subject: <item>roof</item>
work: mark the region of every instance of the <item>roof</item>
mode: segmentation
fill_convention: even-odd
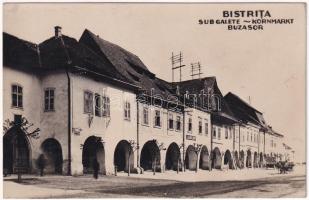
[[[161,95],[165,97],[173,93],[171,85],[167,82],[163,80],[158,78],[151,72],[148,69],[145,65],[137,56],[130,52],[117,45],[107,41],[101,38],[90,31],[85,29],[79,41],[82,44],[86,46],[100,56],[106,67],[111,68],[118,73],[122,75],[126,81],[139,86],[141,89],[141,91],[150,95],[150,93],[157,94]]]
[[[229,104],[232,111],[236,117],[245,123],[251,122],[252,123],[260,126],[265,127],[267,126],[262,113],[257,110],[248,104],[246,102],[236,95],[230,92],[228,94],[224,96],[225,101]]]
[[[272,127],[268,125],[267,128],[267,132],[273,135],[275,135],[279,137],[285,137],[283,135],[279,133],[274,130],[273,129]]]
[[[36,44],[28,41],[23,40],[7,33],[3,32],[3,64],[9,67],[15,67],[21,70],[25,70],[31,68],[40,67],[40,63],[39,59],[38,48]]]
[[[199,107],[206,108],[212,112],[212,120],[218,121],[219,122],[222,118],[226,118],[232,121],[236,122],[237,120],[233,114],[229,106],[226,101],[225,101],[221,92],[217,84],[216,77],[212,76],[214,77],[206,77],[199,79],[195,79],[179,82],[172,84],[179,87],[179,92],[183,95],[187,94],[192,95],[197,95],[197,97],[204,97],[202,98],[197,98],[197,104]]]
[[[234,94],[231,92],[229,92],[229,93],[225,95],[228,99],[230,96],[237,99],[238,101],[247,106],[247,107],[252,109],[261,114],[263,113],[259,111],[255,108],[249,104],[245,101],[235,94]]]
[[[21,70],[29,70],[36,73],[48,70],[66,69],[67,68],[71,70],[71,72],[81,73],[83,70],[83,74],[90,76],[100,81],[110,82],[111,81],[117,85],[130,89],[136,90],[137,86],[130,83],[126,83],[126,78],[121,75],[112,65],[107,63],[97,54],[92,50],[75,39],[62,34],[62,37],[52,37],[44,41],[38,45],[27,41],[22,40],[16,37],[6,33],[4,33],[4,64]]]

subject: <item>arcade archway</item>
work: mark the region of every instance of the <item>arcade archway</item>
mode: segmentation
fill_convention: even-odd
[[[160,151],[157,143],[153,140],[150,141],[146,142],[143,147],[141,153],[140,164],[142,168],[146,171],[147,170],[153,170],[154,166],[156,170],[156,171],[160,171],[160,158],[161,160]]]
[[[254,152],[253,159],[253,167],[256,168],[258,167],[258,153],[256,152]]]
[[[212,168],[217,169],[221,169],[221,164],[222,160],[220,151],[218,147],[217,147],[213,150],[212,155]]]
[[[264,160],[263,157],[264,157],[262,152],[258,155],[260,155],[259,158],[259,167],[262,167],[263,165]]]
[[[200,160],[199,165],[201,166],[199,166],[201,169],[208,170],[210,166],[209,153],[207,147],[204,145],[201,150],[200,156]]]
[[[239,157],[238,152],[236,151],[234,152],[234,156],[235,162],[237,167],[240,168]]]
[[[228,150],[227,149],[224,155],[224,165],[228,165],[229,169],[233,169],[233,159],[230,151]]]
[[[44,169],[46,173],[51,173],[62,174],[63,158],[62,153],[62,149],[60,144],[57,140],[53,138],[49,138],[44,141],[41,146],[42,151],[46,160],[46,164],[45,169]]]
[[[185,164],[186,169],[192,170],[196,170],[197,164],[197,153],[195,151],[194,147],[191,145],[189,145],[186,151]]]
[[[251,168],[252,166],[252,160],[251,151],[249,150],[247,151],[246,166],[247,168]]]
[[[245,155],[243,150],[241,150],[240,153],[239,158],[239,162],[240,168],[244,168],[245,164]]]
[[[82,161],[83,167],[83,171],[85,174],[94,172],[93,164],[97,161],[99,165],[99,173],[104,174],[106,173],[105,166],[105,152],[103,144],[100,137],[92,136],[91,136],[87,138],[83,146]]]
[[[180,151],[179,146],[175,143],[171,143],[168,148],[166,154],[166,159],[165,164],[166,170],[177,170],[179,164],[179,168],[181,168],[180,163]]]
[[[125,140],[121,140],[117,145],[115,149],[114,156],[114,165],[117,166],[117,171],[123,171],[127,172],[129,168],[129,164],[130,165],[130,169],[131,171],[134,167],[134,156],[132,148],[129,142]],[[130,163],[129,161],[130,158]]]

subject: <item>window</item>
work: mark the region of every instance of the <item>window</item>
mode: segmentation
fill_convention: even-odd
[[[253,140],[253,136],[251,132],[251,141],[250,139],[251,143]]]
[[[85,91],[84,94],[84,111],[85,113],[89,113],[93,114],[93,93],[89,91]]]
[[[13,107],[22,108],[23,106],[23,91],[21,86],[16,85],[12,85],[12,105]]]
[[[221,137],[221,128],[218,128],[218,138],[220,141]]]
[[[213,137],[216,138],[216,127],[213,127]]]
[[[249,141],[249,132],[247,132],[247,141]]]
[[[102,111],[102,116],[109,117],[110,115],[110,98],[107,96],[103,96],[102,99],[103,110]]]
[[[155,123],[154,123],[156,127],[161,127],[161,121],[160,112],[161,111],[157,110],[155,112]]]
[[[99,94],[95,94],[95,116],[101,117],[102,115],[102,104],[101,106],[102,102],[101,97]]]
[[[230,131],[229,139],[233,139],[234,137],[233,138],[234,134],[234,128],[233,131],[231,127],[229,127],[229,133]]]
[[[126,120],[130,120],[131,114],[130,113],[131,109],[130,106],[130,102],[125,101],[127,102],[125,102],[124,111],[124,117]]]
[[[148,107],[143,107],[143,124],[148,125],[149,123],[149,114]]]
[[[228,139],[228,127],[225,127],[225,139]]]
[[[202,120],[200,118],[199,123],[198,129],[199,131],[199,135],[202,135]]]
[[[14,123],[17,124],[21,124],[23,120],[22,119],[22,115],[14,115]]]
[[[189,118],[188,121],[188,132],[192,132],[192,118]]]
[[[176,118],[176,130],[179,131],[181,130],[181,118],[182,117],[178,116]]]
[[[174,125],[173,114],[169,114],[168,117],[169,115],[168,125],[169,129],[174,129]]]
[[[205,135],[208,136],[208,123],[205,123]]]
[[[49,89],[45,89],[44,98],[44,110],[47,111],[54,111],[54,89],[48,88]]]

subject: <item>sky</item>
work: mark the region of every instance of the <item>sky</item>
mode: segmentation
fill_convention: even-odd
[[[3,27],[4,31],[31,42],[39,43],[54,35],[54,26],[58,25],[62,27],[63,34],[78,39],[86,28],[103,38],[120,46],[139,56],[146,66],[159,77],[167,81],[172,81],[171,59],[172,52],[176,53],[183,52],[184,57],[183,80],[191,79],[190,64],[199,61],[202,66],[203,76],[216,76],[218,85],[224,95],[229,92],[233,92],[248,102],[250,97],[251,105],[263,113],[266,120],[277,132],[284,134],[286,143],[296,150],[295,159],[299,161],[305,160],[305,109],[306,31],[305,4],[286,3],[276,4],[267,3],[251,4],[208,4],[170,4],[166,3],[162,4],[95,3],[91,4],[81,3],[43,4],[45,3],[27,4],[4,4]],[[269,10],[272,18],[285,19],[294,18],[293,24],[268,24],[263,26],[263,30],[255,31],[235,31],[227,30],[226,25],[199,25],[198,19],[222,19],[222,10],[262,10]],[[179,72],[175,71],[175,80],[179,80]]]

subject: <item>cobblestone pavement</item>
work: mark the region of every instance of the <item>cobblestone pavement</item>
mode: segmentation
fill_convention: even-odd
[[[235,171],[223,172],[213,172],[221,176],[208,175],[214,177],[207,180],[201,180],[197,181],[191,180],[182,181],[178,180],[168,180],[158,179],[164,174],[157,174],[151,178],[151,173],[147,173],[143,175],[136,175],[133,177],[128,177],[124,174],[119,174],[119,176],[102,176],[98,180],[94,180],[90,175],[77,177],[63,176],[47,176],[41,177],[25,175],[22,184],[16,183],[16,177],[12,176],[4,179],[4,197],[29,198],[64,198],[68,197],[73,198],[96,198],[119,197],[200,197],[305,197],[306,191],[305,186],[306,182],[304,166],[302,170],[297,170],[288,174],[280,175],[274,170],[264,170],[264,173],[269,174],[257,179],[256,174],[260,175],[261,171],[252,170],[244,174],[250,173],[255,175],[251,177],[244,177],[235,176],[240,172]],[[196,174],[192,172],[186,174],[178,175],[170,172],[165,174],[165,177],[173,175],[174,179],[191,178],[195,179],[201,173],[208,173],[204,171]],[[227,176],[229,180],[222,178],[222,176]]]

